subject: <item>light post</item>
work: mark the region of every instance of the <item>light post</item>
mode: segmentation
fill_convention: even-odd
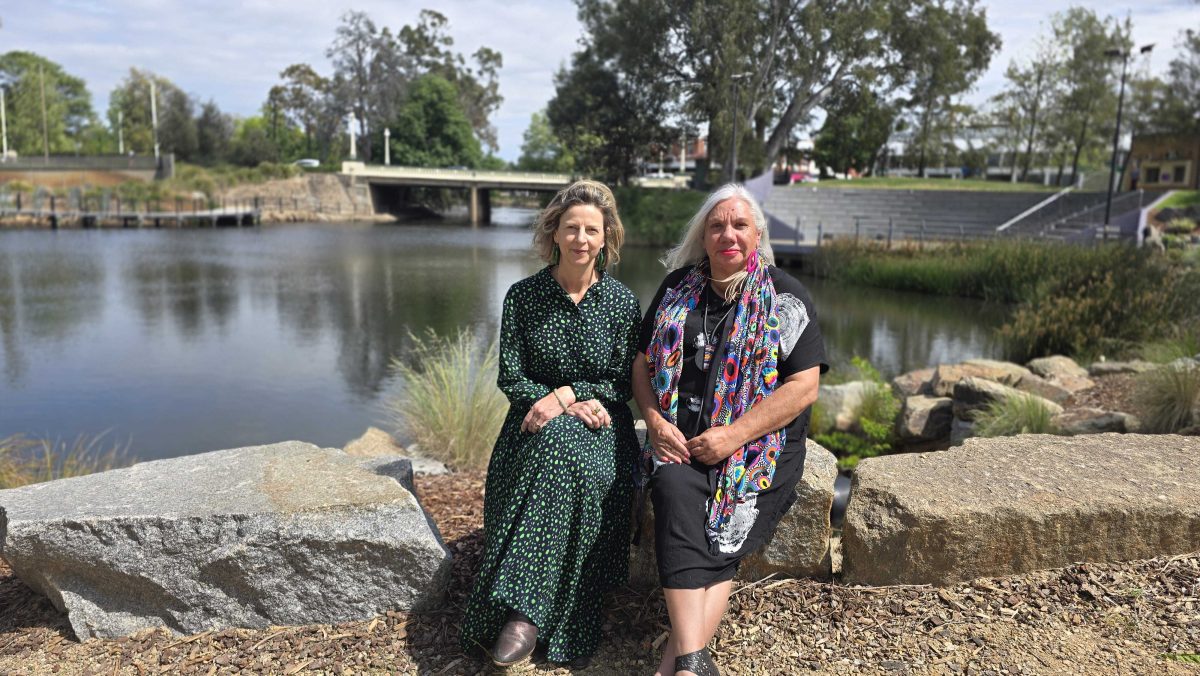
[[[357,160],[356,138],[354,128],[354,118],[352,117],[348,122],[348,126],[347,126],[350,144],[350,160]]]
[[[156,89],[154,80],[150,78],[150,97],[152,120],[153,139],[154,149],[154,154],[156,161],[159,159],[160,150],[158,134],[157,102],[156,99]]]
[[[1107,240],[1108,228],[1110,222],[1112,198],[1114,190],[1114,180],[1117,174],[1117,156],[1123,108],[1123,96],[1127,72],[1128,61],[1132,52],[1114,48],[1105,51],[1105,56],[1111,58],[1122,58],[1122,64],[1116,123],[1114,131],[1113,144],[1110,166],[1110,173],[1106,201],[1103,238]],[[1154,47],[1153,43],[1141,47],[1138,53],[1143,54],[1149,53]]]
[[[385,143],[384,148],[385,162],[385,166],[390,166],[390,129],[385,127],[384,132]]]
[[[4,90],[0,87],[0,135],[3,139],[3,155],[0,155],[0,160],[7,161],[8,149],[6,118]]]
[[[733,87],[733,111],[731,147],[731,157],[729,173],[729,182],[736,182],[737,178],[736,172],[738,163],[737,154],[737,146],[738,130],[740,115],[738,102],[739,94],[739,82],[744,79],[749,77],[753,74],[749,72],[741,72],[731,76]]]

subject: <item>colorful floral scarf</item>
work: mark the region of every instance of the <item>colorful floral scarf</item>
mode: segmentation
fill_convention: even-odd
[[[780,353],[780,337],[775,288],[761,254],[756,254],[747,263],[748,277],[728,331],[723,358],[714,366],[722,369],[715,379],[710,427],[729,425],[774,391],[778,378],[777,366]],[[696,307],[708,281],[706,263],[692,269],[676,286],[666,291],[657,310],[653,335],[647,354],[652,386],[656,396],[660,413],[672,424],[677,424],[678,383],[682,369],[684,324],[687,314]],[[779,429],[747,444],[727,458],[720,471],[715,492],[709,501],[706,531],[710,544],[716,543],[739,503],[771,486],[778,456],[785,442],[784,431]],[[653,455],[648,437],[642,452],[642,468],[652,468]]]

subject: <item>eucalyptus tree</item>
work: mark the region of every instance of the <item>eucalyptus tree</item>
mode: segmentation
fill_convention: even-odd
[[[844,83],[836,88],[823,104],[827,114],[823,125],[814,138],[814,158],[823,171],[826,166],[838,173],[844,173],[851,169],[866,173],[872,171],[881,150],[887,141],[896,117],[896,109],[893,104],[882,100],[870,89],[850,83]]]
[[[1045,124],[1047,117],[1054,114],[1052,106],[1058,93],[1058,84],[1063,78],[1063,51],[1055,41],[1043,36],[1037,40],[1036,45],[1028,56],[1011,61],[1005,72],[1006,86],[992,101],[1007,110],[1006,114],[1016,126],[1012,136],[1023,141],[1025,148],[1021,161],[1020,178],[1025,180],[1030,170],[1036,145],[1048,158],[1050,154],[1050,144]],[[1014,148],[1013,168],[1016,173],[1018,151]]]
[[[35,53],[23,51],[10,51],[0,56],[0,88],[4,89],[9,149],[23,155],[30,155],[75,153],[79,149],[88,128],[96,124],[90,95],[83,80],[69,74],[58,64]]]
[[[189,96],[168,79],[148,71],[131,68],[129,73],[110,94],[107,117],[111,128],[122,130],[126,149],[139,154],[150,154],[154,153],[155,133],[153,123],[151,96],[153,91],[159,122],[157,136],[161,153],[176,153],[179,159],[190,159],[198,150],[198,140],[194,114],[194,104]]]
[[[580,16],[587,33],[584,46],[601,66],[612,70],[624,90],[637,92],[637,101],[660,118],[677,117],[709,123],[710,149],[728,156],[727,140],[736,127],[740,143],[749,145],[760,166],[772,163],[784,150],[796,126],[808,120],[840,84],[854,82],[884,93],[903,86],[917,93],[916,101],[928,109],[927,118],[937,114],[935,106],[962,89],[985,65],[998,40],[986,27],[986,17],[974,0],[716,0],[700,3],[689,0],[579,0]],[[925,59],[955,62],[930,65]]]

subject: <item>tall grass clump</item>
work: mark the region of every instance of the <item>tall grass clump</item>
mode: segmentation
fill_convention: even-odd
[[[900,402],[890,386],[868,360],[856,356],[851,360],[859,380],[867,382],[857,411],[854,429],[847,431],[833,429],[833,413],[821,406],[819,415],[815,415],[816,423],[810,417],[810,427],[814,430],[813,439],[838,457],[839,468],[852,469],[861,459],[886,454],[893,450],[895,439],[895,422],[900,410]]]
[[[19,434],[0,439],[0,489],[8,489],[52,480],[86,475],[132,464],[128,451],[128,446],[113,445],[105,446],[102,441],[104,434],[90,438],[80,437],[69,443],[44,439],[32,439]]]
[[[1040,398],[1026,394],[999,398],[974,415],[975,435],[983,437],[1013,436],[1021,434],[1058,434],[1060,430],[1052,423],[1053,414],[1050,408]]]
[[[1153,433],[1173,433],[1200,423],[1200,367],[1168,365],[1140,374],[1135,385],[1135,400],[1144,430]]]
[[[385,403],[385,408],[395,428],[420,446],[422,453],[458,469],[485,469],[508,409],[508,402],[496,386],[499,362],[497,342],[493,341],[484,347],[471,329],[461,329],[454,336],[440,337],[430,330],[423,336],[409,335],[413,345],[405,358],[392,358],[391,369],[403,379],[401,391]]]
[[[1140,353],[1142,359],[1154,363],[1165,364],[1184,357],[1193,357],[1200,354],[1200,320],[1194,320],[1177,326],[1165,337],[1159,340],[1148,343],[1141,348]]]

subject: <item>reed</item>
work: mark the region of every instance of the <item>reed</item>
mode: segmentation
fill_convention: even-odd
[[[103,440],[105,435],[101,434],[90,438],[81,436],[70,442],[55,440],[29,438],[22,435],[14,435],[0,440],[0,489],[8,489],[52,480],[86,475],[132,464],[127,445],[109,444]]]
[[[1053,414],[1043,401],[1036,397],[1025,394],[999,398],[975,415],[975,434],[982,437],[1014,436],[1020,434],[1059,434],[1058,428],[1052,422]]]
[[[1168,365],[1143,373],[1138,377],[1135,389],[1135,400],[1144,431],[1154,433],[1171,433],[1200,424],[1200,367]]]
[[[403,380],[400,392],[386,401],[384,407],[393,425],[401,434],[419,445],[423,454],[457,469],[485,469],[508,409],[508,402],[496,385],[499,361],[496,341],[483,345],[471,329],[460,329],[454,336],[442,337],[430,331],[422,336],[410,335],[412,346],[405,357],[392,359],[391,368]]]

